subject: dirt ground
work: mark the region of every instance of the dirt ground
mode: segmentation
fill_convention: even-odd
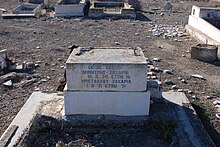
[[[33,18],[23,19],[4,19],[0,18],[0,49],[7,49],[9,57],[15,62],[19,63],[28,62],[32,62],[40,65],[36,69],[22,73],[18,73],[19,77],[14,83],[13,88],[7,88],[0,82],[0,136],[16,115],[33,91],[37,90],[46,91],[56,91],[58,84],[58,79],[63,76],[65,63],[69,54],[68,46],[72,45],[89,46],[104,46],[141,47],[147,58],[152,61],[153,58],[160,58],[161,62],[154,62],[154,66],[163,70],[167,69],[173,72],[173,75],[158,73],[157,76],[163,83],[166,79],[171,79],[177,86],[180,89],[192,91],[188,96],[201,118],[209,133],[216,145],[220,145],[219,135],[220,131],[220,120],[215,116],[217,110],[212,103],[215,100],[220,98],[220,68],[219,64],[211,64],[191,59],[189,51],[192,45],[197,45],[197,41],[187,36],[171,38],[165,38],[152,35],[152,22],[158,25],[165,25],[169,27],[177,26],[181,32],[187,23],[192,4],[201,5],[211,5],[204,2],[172,1],[174,13],[165,12],[151,13],[139,13],[136,20],[123,20],[105,19],[97,20],[77,18],[75,19],[67,19],[43,17],[37,19]],[[142,0],[141,3],[144,11],[154,8],[162,7],[166,2],[161,0],[147,1]],[[0,2],[0,8],[7,8],[14,7],[19,3],[16,1],[6,0]],[[207,80],[195,79],[190,76],[194,74],[200,74]],[[169,90],[172,86],[163,84],[165,90]],[[24,84],[24,81],[34,79],[31,84]],[[178,78],[186,79],[187,83],[182,83]],[[204,108],[205,111],[199,111]]]

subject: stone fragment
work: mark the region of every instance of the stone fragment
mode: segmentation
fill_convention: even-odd
[[[177,86],[175,85],[174,84],[171,88],[172,90],[177,89]]]
[[[215,105],[219,104],[220,106],[220,100],[216,100],[212,103]]]
[[[220,118],[220,113],[217,113],[216,116],[219,120]]]
[[[183,92],[183,89],[178,89],[177,92]]]
[[[192,76],[192,77],[204,80],[206,79],[201,75],[195,74],[193,75]]]
[[[153,61],[158,62],[162,61],[161,60],[160,58],[153,58]]]
[[[178,80],[182,80],[182,78],[180,77],[178,77]]]
[[[115,42],[115,45],[120,45],[120,43],[119,42]]]
[[[166,79],[164,82],[165,84],[170,85],[175,85],[173,81],[171,80]]]
[[[27,62],[26,65],[27,68],[30,69],[34,69],[35,68],[35,64],[32,62]]]
[[[43,62],[41,61],[36,61],[37,64],[41,64]]]
[[[148,76],[152,76],[157,75],[153,72],[148,72],[147,74]]]
[[[185,84],[187,84],[187,81],[184,79],[182,79],[181,82]]]
[[[7,87],[12,87],[13,85],[12,80],[10,80],[3,83],[3,85]]]
[[[188,89],[188,94],[193,94],[193,92],[189,90]]]
[[[172,6],[173,7],[171,3],[170,2],[166,2],[164,6],[163,7],[164,10],[172,10]]]
[[[191,97],[194,99],[198,98],[194,95]]]
[[[169,70],[165,70],[162,72],[172,75],[173,73]]]

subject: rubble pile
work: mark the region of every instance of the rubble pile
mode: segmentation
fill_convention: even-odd
[[[160,37],[162,36],[163,38],[167,38],[182,37],[187,35],[182,31],[184,30],[184,26],[180,25],[173,26],[171,25],[172,26],[162,25],[158,25],[153,23],[149,23],[152,28],[152,29],[148,31],[150,32],[155,36]]]

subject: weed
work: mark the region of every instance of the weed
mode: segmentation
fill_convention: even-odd
[[[147,129],[152,131],[153,132],[158,136],[164,141],[168,143],[170,143],[172,141],[172,137],[174,133],[176,128],[177,128],[177,124],[176,124],[175,120],[174,120],[170,118],[162,117],[158,117],[156,118],[151,118],[147,120]]]

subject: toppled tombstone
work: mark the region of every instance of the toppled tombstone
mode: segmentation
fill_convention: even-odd
[[[172,10],[172,6],[173,7],[171,3],[170,2],[166,2],[166,3],[163,7],[164,10]]]
[[[191,58],[196,59],[202,61],[211,63],[218,60],[218,54],[217,56],[218,51],[218,47],[213,45],[201,44],[196,45],[198,46],[191,47]]]

